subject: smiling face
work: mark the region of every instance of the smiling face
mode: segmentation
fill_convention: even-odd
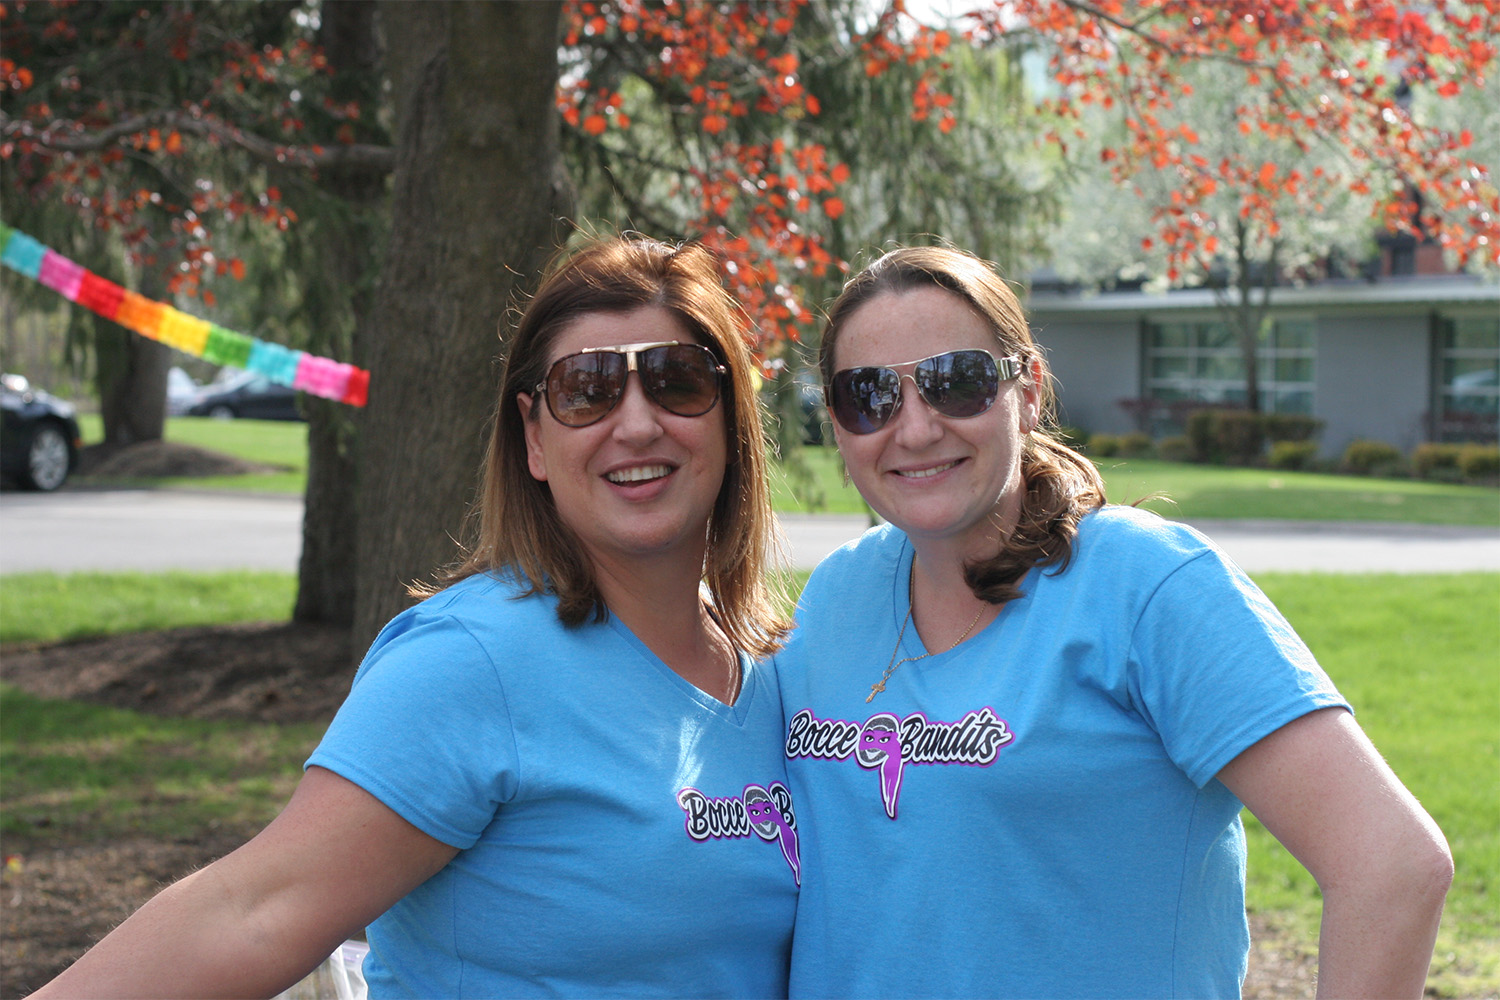
[[[1002,382],[996,400],[985,413],[965,418],[946,418],[930,408],[908,377],[901,380],[903,401],[896,415],[877,432],[853,435],[835,423],[835,437],[852,481],[874,510],[921,544],[925,539],[953,543],[972,557],[986,557],[999,549],[1000,533],[1014,524],[1024,489],[1021,464],[1025,435],[1036,426],[1040,407],[1036,371],[1027,371],[1020,378]],[[950,351],[978,348],[1002,357],[1007,353],[981,315],[959,296],[935,286],[899,292],[882,292],[860,306],[845,320],[834,350],[833,369],[895,365]]]
[[[701,570],[708,521],[726,472],[727,444],[723,399],[702,416],[682,417],[668,412],[649,400],[636,373],[631,374],[620,402],[602,420],[584,427],[565,427],[552,416],[543,399],[523,393],[517,397],[525,428],[528,465],[532,477],[547,484],[559,517],[578,538],[595,569],[643,558],[680,557]],[[586,349],[659,341],[697,342],[677,318],[661,307],[647,306],[623,313],[587,313],[570,322],[552,339],[547,363]]]

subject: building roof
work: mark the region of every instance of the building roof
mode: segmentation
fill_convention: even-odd
[[[1378,306],[1390,309],[1408,308],[1414,311],[1433,306],[1478,305],[1492,304],[1500,308],[1500,281],[1469,275],[1444,275],[1387,278],[1374,282],[1358,280],[1327,281],[1305,286],[1276,286],[1271,293],[1272,308],[1280,312],[1316,309],[1359,309]],[[1198,288],[1163,292],[1127,291],[1092,293],[1035,292],[1026,298],[1027,312],[1052,314],[1138,314],[1183,310],[1204,310],[1217,308],[1214,289]]]

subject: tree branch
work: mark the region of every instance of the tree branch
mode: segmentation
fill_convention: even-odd
[[[183,111],[161,110],[146,113],[93,131],[62,123],[40,128],[28,121],[18,121],[0,111],[0,138],[9,140],[28,139],[45,150],[61,153],[84,153],[97,152],[150,129],[166,128],[227,143],[242,149],[265,163],[321,169],[351,170],[384,174],[394,169],[395,156],[393,148],[366,144],[336,144],[324,146],[284,145],[212,118],[196,117]]]

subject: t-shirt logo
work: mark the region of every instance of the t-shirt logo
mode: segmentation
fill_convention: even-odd
[[[744,837],[753,833],[765,842],[777,841],[799,887],[800,883],[800,860],[798,836],[790,792],[782,782],[772,782],[769,786],[747,785],[740,796],[713,798],[692,787],[685,787],[677,792],[677,802],[684,812],[686,832],[695,841]]]
[[[920,711],[900,719],[892,713],[873,714],[863,723],[832,719],[818,720],[809,709],[802,709],[790,719],[785,749],[786,758],[806,757],[841,761],[853,756],[861,768],[878,771],[880,795],[887,817],[896,819],[899,794],[906,765],[939,763],[988,766],[996,761],[1000,749],[1015,740],[1014,734],[989,706],[968,712],[957,722],[929,721]]]

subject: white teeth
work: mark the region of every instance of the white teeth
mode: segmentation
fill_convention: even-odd
[[[925,478],[933,476],[956,466],[959,462],[956,461],[930,468],[921,470],[897,472],[900,475],[907,478]]]
[[[664,477],[671,472],[670,467],[663,465],[647,465],[616,470],[607,474],[605,478],[612,483],[620,484],[638,482]]]

